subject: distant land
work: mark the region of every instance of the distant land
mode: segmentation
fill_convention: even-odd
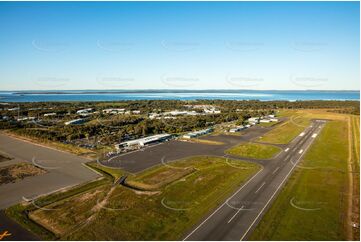
[[[281,101],[289,101],[324,100],[360,100],[360,92],[356,90],[304,90],[232,90],[226,89],[212,90],[194,90],[152,89],[150,90],[44,90],[22,91],[0,91],[0,101],[5,102],[57,102],[78,101],[82,102],[97,101],[147,100],[249,100],[272,101],[278,100]]]
[[[257,93],[260,92],[285,92],[283,93],[292,92],[306,92],[304,91],[311,92],[361,92],[358,90],[306,90],[308,89],[302,90],[263,90],[241,89],[204,89],[200,90],[196,89],[121,89],[123,90],[118,89],[114,90],[104,89],[99,90],[93,89],[85,90],[33,90],[11,91],[0,91],[1,92],[7,92],[15,94],[86,94],[91,93],[95,94],[112,93],[221,93],[219,92],[228,93],[251,92]]]

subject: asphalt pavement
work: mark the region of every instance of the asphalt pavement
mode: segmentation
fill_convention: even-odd
[[[246,240],[263,216],[285,183],[292,172],[298,164],[307,150],[323,128],[324,122],[316,120],[289,144],[285,146],[283,151],[275,158],[262,163],[263,169],[257,173],[246,183],[221,205],[209,214],[198,224],[189,231],[184,238],[184,240],[200,241],[209,240]]]
[[[8,136],[4,134],[0,134],[0,149],[11,157],[13,161],[22,162],[27,162],[32,163],[48,171],[46,173],[41,175],[28,177],[14,183],[11,183],[0,185],[0,209],[4,209],[10,206],[18,203],[22,201],[23,197],[28,198],[32,198],[59,190],[63,188],[73,186],[93,180],[101,176],[83,165],[88,160],[69,153],[60,151],[33,143]]]

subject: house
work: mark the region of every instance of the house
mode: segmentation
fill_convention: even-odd
[[[22,118],[18,118],[17,121],[22,121],[31,120],[35,120],[35,117],[24,117]]]
[[[46,117],[50,116],[54,116],[57,114],[55,113],[46,113],[42,116]]]
[[[93,110],[93,108],[88,108],[86,109],[82,109],[77,111],[76,113],[79,114],[87,114],[92,112]]]
[[[124,108],[110,108],[102,110],[103,113],[110,114],[122,114],[126,111],[125,110]]]
[[[204,111],[204,113],[209,114],[219,114],[222,112],[219,110],[214,109],[216,108],[211,108],[209,109],[205,108]]]
[[[154,119],[160,116],[158,113],[150,113],[148,117],[151,119]]]
[[[252,117],[248,119],[248,122],[252,125],[259,123],[260,119],[260,117]]]
[[[65,125],[75,125],[84,123],[86,121],[83,119],[74,119],[76,120],[72,120],[65,122]]]

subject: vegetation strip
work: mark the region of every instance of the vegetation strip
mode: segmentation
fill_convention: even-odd
[[[347,168],[347,151],[348,145],[344,138],[347,134],[347,125],[345,116],[341,116],[341,120],[329,121],[324,128],[321,134],[317,136],[315,142],[306,154],[302,162],[307,166],[320,167],[333,167],[336,169],[320,173],[320,169],[296,169],[288,181],[285,186],[252,234],[250,240],[287,240],[291,238],[294,240],[345,240],[346,236],[341,218],[347,208],[346,198],[347,176],[346,172]],[[296,197],[299,202],[296,205],[300,207],[317,207],[322,209],[311,211],[299,209],[291,205],[290,201]],[[316,117],[323,117],[320,113]],[[344,172],[337,172],[340,170]]]
[[[117,185],[110,188],[113,181],[107,178],[101,186],[94,186],[72,196],[60,197],[44,204],[37,200],[37,205],[44,205],[46,210],[33,208],[23,205],[22,211],[27,210],[31,220],[32,219],[54,232],[56,237],[63,240],[113,239],[120,240],[171,240],[180,239],[184,232],[199,221],[206,213],[226,199],[232,192],[251,176],[259,170],[260,166],[256,164],[234,160],[228,160],[228,164],[225,158],[206,156],[199,156],[173,162],[174,167],[194,167],[190,169],[175,169],[168,167],[158,166],[136,175],[131,175],[129,179],[151,185],[159,186],[159,192],[136,191]],[[101,170],[105,168],[93,163],[92,167]],[[109,168],[105,172],[108,176],[114,172]],[[42,233],[37,232],[44,238],[53,238]],[[21,218],[28,223],[29,218]],[[98,209],[100,205],[106,209]],[[119,170],[114,174],[119,176]],[[240,167],[248,169],[235,169]]]

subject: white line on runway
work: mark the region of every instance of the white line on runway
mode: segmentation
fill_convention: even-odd
[[[296,166],[301,158],[304,156],[302,154],[296,161],[293,165],[289,172],[287,174],[278,186],[275,191],[265,205],[258,214],[246,231],[240,239],[242,241],[246,236],[249,232],[253,226],[262,214],[268,205],[274,197],[278,191],[282,186],[283,184],[289,176]],[[313,142],[310,142],[305,149],[307,150],[312,143]]]
[[[227,223],[230,223],[234,218],[234,216],[235,218],[237,214],[242,210],[244,206],[243,206],[239,209],[238,210],[230,219]]]
[[[312,138],[315,138],[317,135],[317,133],[314,133],[312,136]]]
[[[302,148],[299,152],[300,155],[303,151],[303,150]]]
[[[262,185],[254,192],[256,193],[267,183],[263,182]]]
[[[183,239],[183,241],[187,239],[189,237],[198,229],[209,219],[216,213],[225,205],[227,204],[230,199],[231,199],[240,191],[249,183],[261,172],[262,172],[264,168],[262,166],[261,170],[260,170],[253,176],[241,187],[229,198],[220,206],[210,215],[200,224],[190,233]]]
[[[305,135],[305,133],[303,132],[298,136],[302,136],[301,137]]]
[[[286,152],[290,149],[288,148],[286,148],[285,151]]]
[[[277,172],[280,167],[278,167],[271,173],[273,174]]]

